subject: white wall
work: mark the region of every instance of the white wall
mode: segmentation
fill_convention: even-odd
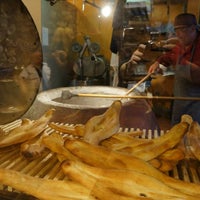
[[[30,13],[33,19],[39,33],[41,39],[41,1],[43,0],[22,0],[22,1]]]

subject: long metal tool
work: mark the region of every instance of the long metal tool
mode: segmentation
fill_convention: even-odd
[[[79,94],[72,94],[72,96],[87,97],[105,98],[121,98],[138,99],[148,99],[165,100],[178,100],[195,101],[200,101],[200,97],[185,97],[175,96],[177,97],[171,96],[141,96],[137,95],[137,96],[132,95],[134,96],[126,95],[118,95],[102,94],[97,94],[93,93],[95,94],[87,93],[81,93]]]
[[[82,93],[74,94],[69,91],[65,91],[65,99],[69,99],[75,96],[80,97],[88,97],[105,98],[117,98],[121,99],[122,98],[137,99],[141,99],[158,100],[176,100],[193,101],[200,101],[200,97],[190,97],[172,96],[148,96],[132,95],[128,95],[137,87],[143,82],[147,79],[152,75],[152,73],[148,73],[146,76],[137,83],[123,95],[118,95],[106,94],[88,93]]]

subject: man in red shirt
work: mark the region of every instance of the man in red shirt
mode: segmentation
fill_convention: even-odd
[[[187,97],[200,97],[200,33],[198,29],[197,21],[195,15],[188,13],[183,13],[176,16],[174,23],[174,28],[176,35],[178,39],[178,43],[168,52],[164,54],[160,57],[151,65],[149,69],[149,73],[156,72],[161,72],[160,66],[163,65],[166,67],[175,66],[174,91],[174,96]],[[200,122],[200,101],[195,101],[175,100],[173,104],[172,119],[172,125],[179,123],[181,119],[181,115],[188,114],[192,116],[194,120]],[[131,57],[134,58],[134,56]]]

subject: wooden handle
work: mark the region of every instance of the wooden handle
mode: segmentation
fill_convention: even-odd
[[[152,73],[148,73],[147,75],[138,82],[130,89],[128,91],[126,94],[127,96],[129,94],[143,82],[147,79],[152,75]]]
[[[95,94],[79,93],[81,94],[77,94],[77,96],[84,97],[90,97],[107,98],[121,98],[138,99],[149,99],[166,100],[181,100],[196,101],[200,101],[200,97],[179,97],[163,96],[134,96],[122,95],[118,95],[102,94]]]

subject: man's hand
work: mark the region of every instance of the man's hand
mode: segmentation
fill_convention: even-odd
[[[130,59],[133,64],[137,64],[142,58],[143,54],[144,56],[144,51],[146,47],[146,45],[142,44],[141,43],[138,47],[133,53],[131,57],[131,59]]]
[[[148,73],[161,73],[162,74],[163,73],[163,69],[161,68],[160,67],[159,61],[158,63],[157,61],[153,63],[149,68]]]

